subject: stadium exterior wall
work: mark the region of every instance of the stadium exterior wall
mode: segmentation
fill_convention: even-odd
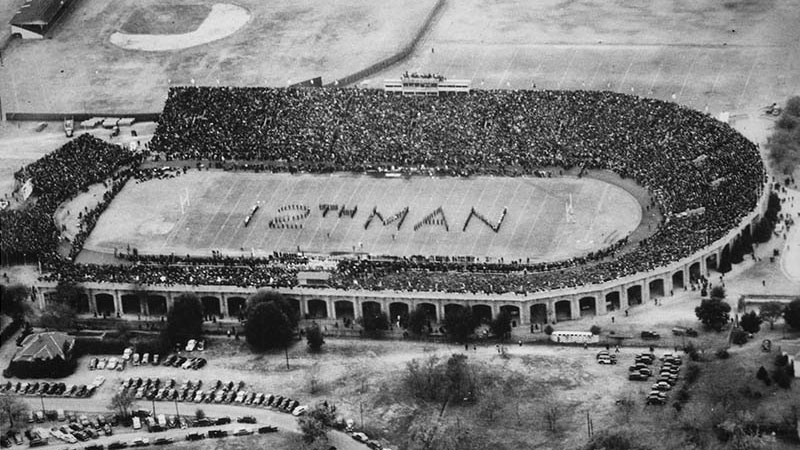
[[[337,306],[347,307],[349,318],[360,318],[365,304],[371,302],[379,304],[382,311],[389,313],[392,304],[403,304],[410,311],[422,304],[435,307],[435,318],[441,321],[448,305],[472,307],[480,305],[490,308],[492,318],[503,308],[510,308],[515,325],[531,324],[534,309],[542,310],[541,305],[546,306],[546,321],[550,323],[580,318],[584,310],[602,316],[613,310],[622,310],[639,303],[648,303],[654,298],[671,296],[676,288],[688,289],[691,274],[695,273],[709,276],[708,259],[720,260],[723,249],[741,236],[747,227],[752,231],[766,210],[771,186],[768,181],[762,187],[757,207],[725,236],[695,254],[667,266],[598,284],[585,285],[581,287],[523,294],[503,294],[499,295],[434,292],[341,290],[329,288],[284,288],[274,289],[294,300],[301,315],[311,315],[318,318],[339,319],[344,316],[337,313]],[[225,317],[235,316],[245,299],[257,289],[232,286],[153,285],[148,287],[148,297],[164,303],[167,309],[171,308],[175,298],[186,292],[193,292],[205,302],[219,302],[213,306]],[[134,286],[129,284],[89,282],[83,283],[88,295],[89,313],[99,313],[97,300],[100,295],[107,305],[109,297],[113,299],[113,314],[124,316],[149,315],[148,299],[141,299],[135,312],[123,307],[123,298],[135,296]],[[37,300],[41,308],[45,308],[49,297],[55,290],[56,283],[38,283]],[[681,279],[681,287],[676,286],[675,279]],[[652,289],[653,282],[661,289]],[[639,293],[630,298],[630,291]],[[651,294],[651,289],[661,292]]]

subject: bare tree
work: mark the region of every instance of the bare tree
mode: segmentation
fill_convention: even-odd
[[[8,421],[11,428],[14,428],[16,422],[20,422],[23,417],[29,412],[29,405],[17,396],[4,394],[6,395],[0,395],[0,423]]]
[[[128,418],[135,407],[135,398],[133,394],[127,391],[115,394],[111,399],[107,409],[115,411],[123,418]]]
[[[561,424],[566,414],[567,410],[565,406],[554,398],[551,397],[543,399],[541,406],[541,413],[549,431],[554,433],[558,432]]]
[[[320,377],[320,373],[321,369],[318,362],[314,362],[308,369],[306,373],[306,380],[309,393],[313,395],[318,393],[323,389],[322,382]]]

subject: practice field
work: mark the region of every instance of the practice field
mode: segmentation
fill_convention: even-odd
[[[114,247],[123,252],[129,245],[146,254],[181,254],[209,255],[212,250],[235,254],[268,254],[274,251],[301,251],[315,253],[363,252],[373,254],[410,255],[466,255],[505,260],[553,261],[581,255],[605,247],[631,233],[642,221],[642,209],[636,199],[622,188],[596,179],[564,177],[547,179],[535,178],[430,178],[390,179],[348,174],[310,175],[235,173],[216,171],[190,172],[175,178],[128,184],[118,195],[97,223],[84,248],[91,250],[113,252]],[[356,212],[342,215],[333,210],[324,215],[319,205],[333,204]],[[246,228],[243,222],[256,204],[259,209]],[[483,216],[488,224],[473,215],[464,231],[472,207]],[[492,230],[502,216],[505,207],[507,212],[497,233]],[[288,224],[286,228],[270,228],[270,221]],[[408,207],[405,219],[391,218]],[[364,228],[376,207],[378,214]],[[572,215],[566,212],[572,197]]]

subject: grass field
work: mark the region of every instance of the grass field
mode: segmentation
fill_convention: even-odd
[[[84,248],[112,252],[113,248],[124,249],[129,244],[143,253],[209,254],[212,249],[232,253],[265,253],[300,250],[313,253],[364,252],[372,254],[410,255],[469,255],[494,259],[544,261],[565,259],[605,247],[634,231],[642,220],[641,207],[635,198],[622,188],[596,179],[563,177],[550,179],[528,178],[435,178],[387,179],[341,174],[325,176],[192,171],[176,178],[128,184],[101,218]],[[307,217],[292,222],[303,226],[297,229],[269,228],[269,221],[280,216],[304,214],[304,210],[278,211],[282,205],[301,205],[309,209]],[[508,211],[497,233],[473,216],[465,232],[463,228],[472,206],[491,223],[498,221],[505,206]],[[406,207],[410,208],[399,230],[399,220],[385,226],[377,216],[366,230],[365,225],[374,207],[386,220]],[[415,231],[415,225],[441,206],[447,225],[424,225]],[[358,210],[352,218],[331,211],[324,218],[320,204],[334,204]],[[572,195],[575,223],[566,223],[566,205]],[[244,220],[255,204],[261,206],[248,226],[244,227]],[[189,196],[189,204],[181,214],[180,198]]]

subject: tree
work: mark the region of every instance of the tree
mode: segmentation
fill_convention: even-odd
[[[196,420],[201,420],[206,418],[206,415],[203,409],[198,408],[198,409],[195,410],[195,416]]]
[[[729,246],[725,246],[722,251],[720,256],[720,260],[717,269],[720,273],[725,273],[729,272],[732,268],[731,263],[732,263],[731,256],[731,252]]]
[[[409,427],[405,434],[406,440],[402,448],[409,450],[483,450],[490,447],[484,433],[467,426],[461,425],[459,420],[448,420],[435,416],[427,416],[419,415]]]
[[[191,293],[184,293],[176,298],[173,307],[168,313],[163,336],[166,343],[171,346],[178,342],[183,343],[190,339],[195,339],[200,337],[203,332],[203,307],[198,297]]]
[[[306,373],[306,377],[308,389],[309,393],[313,395],[317,394],[321,391],[322,385],[320,377],[320,373],[321,369],[318,362],[314,362],[308,369]]]
[[[770,323],[770,329],[774,329],[774,322],[782,316],[785,308],[783,304],[778,302],[772,301],[760,305],[759,310],[760,317],[764,320]]]
[[[49,329],[60,330],[68,330],[74,328],[77,315],[74,309],[65,304],[54,303],[47,306],[47,307],[42,313],[39,318],[39,326]]]
[[[278,348],[287,348],[294,336],[294,328],[290,319],[274,300],[268,302],[259,302],[249,306],[247,310],[247,320],[244,328],[246,341],[251,346],[257,350],[262,350]]]
[[[583,448],[583,450],[646,450],[648,447],[638,442],[637,434],[629,430],[602,430],[592,436],[587,444]]]
[[[544,329],[544,333],[549,336],[553,334],[554,329],[550,324],[546,325]]]
[[[4,394],[0,396],[0,424],[8,421],[10,428],[14,428],[16,423],[20,423],[29,412],[29,408],[28,404],[15,395]]]
[[[492,333],[502,341],[508,339],[510,336],[512,328],[511,325],[511,315],[505,310],[501,310],[498,315],[494,318],[490,324],[490,329]]]
[[[304,442],[310,444],[320,442],[327,442],[327,432],[336,422],[336,407],[325,402],[316,405],[308,411],[305,415],[300,417],[298,421],[303,437]]]
[[[724,287],[720,285],[719,285],[712,287],[710,294],[710,298],[715,299],[722,300],[726,298],[726,291]]]
[[[29,294],[29,290],[26,286],[19,284],[14,284],[9,286],[0,286],[0,311],[10,317],[15,321],[22,321],[30,312],[30,305],[27,301]]]
[[[747,332],[752,334],[757,333],[760,329],[760,325],[762,322],[762,318],[755,313],[755,311],[750,311],[749,313],[743,314],[740,320],[740,324],[742,329]]]
[[[447,334],[450,339],[456,342],[463,343],[467,342],[470,335],[472,335],[475,329],[478,324],[470,309],[471,308],[458,308],[445,315],[444,323]]]
[[[590,328],[590,332],[594,335],[600,335],[601,333],[601,327],[597,325],[592,325]]]
[[[315,323],[310,326],[306,328],[306,334],[307,344],[309,348],[312,352],[319,352],[322,346],[325,342],[323,332],[318,324]]]
[[[288,320],[292,328],[296,330],[299,320],[299,310],[293,307],[288,298],[282,294],[276,291],[260,290],[247,299],[247,310],[261,303],[273,303],[277,308],[283,312]]]
[[[720,332],[722,328],[729,320],[729,313],[731,309],[730,305],[720,299],[711,297],[711,299],[703,299],[700,306],[696,307],[695,310],[696,315],[701,322],[707,327]]]
[[[410,333],[415,336],[420,336],[424,334],[427,328],[427,325],[429,321],[427,311],[419,305],[409,314],[407,327]]]
[[[81,310],[81,303],[85,302],[87,297],[84,288],[71,281],[60,281],[56,287],[55,293],[53,297],[56,302],[66,306],[77,312]]]
[[[120,392],[113,395],[107,408],[116,412],[124,419],[129,418],[135,406],[136,401],[133,393],[129,391]]]
[[[785,321],[791,328],[796,329],[800,329],[800,297],[790,302],[786,307],[783,316]]]

